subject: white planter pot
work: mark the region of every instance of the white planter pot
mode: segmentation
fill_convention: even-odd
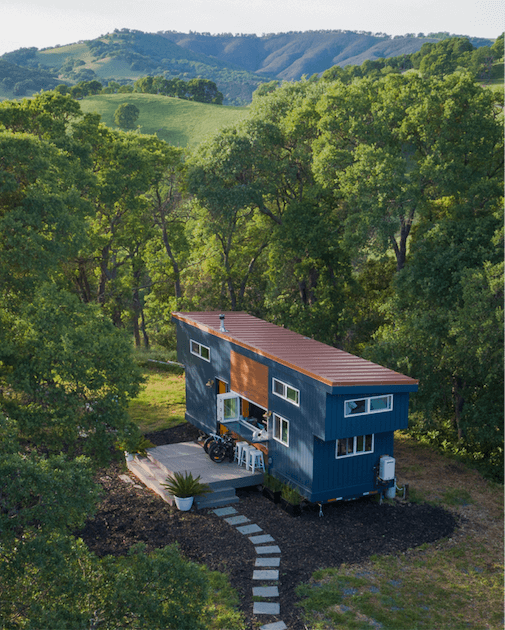
[[[174,496],[175,501],[177,508],[181,511],[189,511],[192,506],[194,499],[194,497],[181,498],[179,497]]]

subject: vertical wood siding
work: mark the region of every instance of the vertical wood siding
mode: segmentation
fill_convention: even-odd
[[[231,390],[264,408],[268,408],[268,399],[269,381],[268,366],[261,363],[231,349],[230,364],[230,382]]]

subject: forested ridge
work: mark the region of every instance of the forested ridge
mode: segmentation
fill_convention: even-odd
[[[272,80],[283,81],[299,80],[304,76],[318,76],[333,68],[336,72],[345,67],[348,75],[360,77],[375,71],[397,72],[410,68],[421,68],[424,74],[453,72],[457,67],[466,68],[483,80],[489,79],[490,62],[493,58],[493,40],[450,35],[449,33],[410,34],[392,37],[382,33],[343,31],[316,31],[255,35],[234,34],[184,33],[169,31],[150,33],[127,29],[118,29],[95,39],[38,51],[36,47],[18,49],[4,54],[0,60],[0,97],[21,97],[42,90],[53,89],[58,81],[70,87],[81,82],[100,81],[106,89],[117,83],[131,88],[137,80],[147,76],[155,76],[168,81],[203,79],[214,82],[223,96],[225,104],[242,105],[250,103],[253,93],[261,84]],[[495,49],[501,58],[503,44]]]
[[[54,91],[0,104],[0,520],[0,617],[3,628],[60,627],[205,627],[209,587],[205,574],[170,548],[148,555],[136,548],[128,558],[97,558],[72,534],[96,508],[97,494],[91,473],[116,453],[139,448],[142,436],[127,414],[128,404],[141,387],[141,375],[132,355],[132,345],[176,348],[170,314],[173,310],[240,309],[418,378],[420,391],[411,397],[410,432],[472,462],[493,480],[503,480],[503,101],[500,95],[478,85],[473,74],[462,70],[432,75],[390,72],[348,80],[332,76],[266,86],[256,92],[247,117],[186,152],[152,136],[106,128],[96,114],[83,114],[76,98]]]

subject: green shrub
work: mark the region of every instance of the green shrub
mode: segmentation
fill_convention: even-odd
[[[277,492],[282,490],[283,483],[277,478],[270,473],[266,472],[263,477],[263,486],[269,489],[273,492]]]
[[[303,497],[298,490],[288,483],[289,484],[282,484],[281,493],[281,497],[285,499],[289,503],[293,505],[299,505],[303,499]]]

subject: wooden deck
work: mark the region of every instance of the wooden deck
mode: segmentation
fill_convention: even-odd
[[[147,451],[148,457],[137,457],[132,461],[127,462],[128,469],[148,487],[154,491],[170,504],[174,501],[172,496],[168,494],[161,484],[164,483],[168,474],[187,471],[192,473],[194,477],[200,475],[202,483],[208,483],[213,491],[207,495],[195,498],[195,504],[197,508],[210,507],[218,507],[238,502],[235,489],[239,487],[255,486],[262,483],[263,475],[261,471],[253,473],[227,460],[221,463],[212,462],[201,445],[194,442],[185,442],[155,447]]]

